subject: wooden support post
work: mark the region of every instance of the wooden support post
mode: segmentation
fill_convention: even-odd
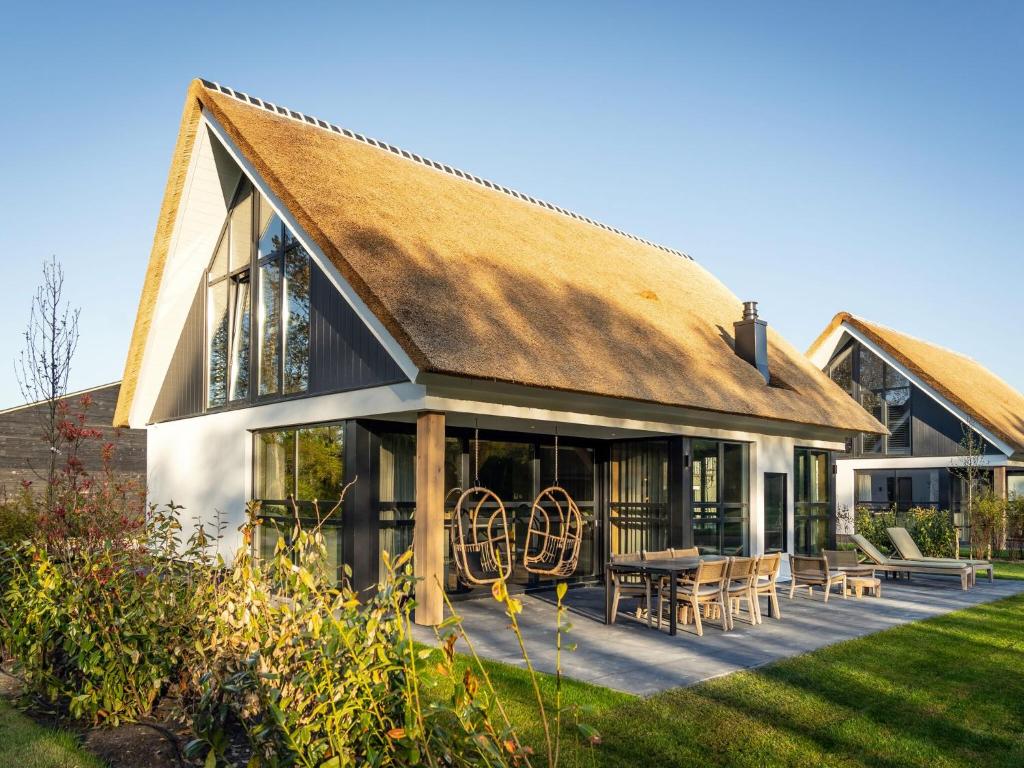
[[[445,546],[444,509],[445,414],[436,412],[421,412],[417,416],[416,466],[416,505],[413,548],[414,552],[414,572],[417,577],[415,623],[423,625],[438,625],[443,619],[444,550]]]

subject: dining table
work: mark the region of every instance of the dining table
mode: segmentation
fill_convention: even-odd
[[[707,555],[628,561],[611,562],[606,565],[606,577],[605,624],[611,624],[612,594],[612,573],[623,575],[639,575],[646,581],[647,591],[648,626],[651,625],[650,617],[652,600],[651,595],[651,585],[656,579],[667,577],[669,581],[669,600],[670,604],[669,623],[669,635],[677,635],[678,582],[683,575],[696,571],[701,562],[710,562],[727,560],[727,556]]]

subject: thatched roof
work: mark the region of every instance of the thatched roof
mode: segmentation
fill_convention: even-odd
[[[1024,453],[1024,396],[1012,386],[973,359],[948,349],[865,320],[845,311],[835,316],[829,325],[811,346],[806,354],[813,355],[821,347],[836,328],[845,325],[857,331],[893,358],[932,389],[966,414],[978,424],[1004,441],[1018,453]]]
[[[118,419],[126,419],[180,191],[189,143],[200,109],[214,118],[274,193],[422,371],[856,431],[885,430],[777,333],[768,332],[772,385],[766,385],[757,370],[733,353],[733,322],[743,314],[740,300],[694,260],[442,165],[211,84],[195,81],[191,86],[127,364]]]

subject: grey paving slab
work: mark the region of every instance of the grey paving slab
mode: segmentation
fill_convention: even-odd
[[[819,589],[809,598],[805,589],[790,601],[787,586],[780,585],[782,621],[766,617],[763,624],[753,627],[737,618],[735,630],[725,633],[712,621],[706,621],[704,637],[697,637],[692,625],[681,626],[675,638],[629,616],[636,603],[623,600],[616,625],[603,625],[604,588],[595,587],[571,589],[566,598],[573,627],[567,642],[577,643],[576,652],[563,654],[563,673],[569,677],[631,693],[647,695],[671,688],[688,685],[743,669],[749,669],[849,639],[1024,592],[1024,581],[982,581],[965,593],[953,578],[915,576],[912,581],[883,581],[883,598],[844,599],[834,594],[826,606]],[[500,605],[488,598],[454,604],[476,649],[483,657],[524,667],[518,645]],[[519,620],[534,666],[545,673],[555,671],[555,610],[552,594],[522,596],[524,608]],[[436,639],[430,628],[416,627],[417,639],[430,643]],[[459,650],[467,651],[461,640]]]

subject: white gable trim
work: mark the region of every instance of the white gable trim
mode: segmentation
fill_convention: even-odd
[[[272,192],[253,166],[244,156],[212,115],[204,110],[202,121],[216,137],[253,184],[260,192],[290,229],[359,317],[411,381],[416,381],[420,371],[405,351],[345,279],[308,234],[302,228],[276,195]]]
[[[143,350],[136,387],[128,417],[131,428],[143,428],[149,420],[162,386],[180,334],[199,283],[199,276],[208,264],[227,210],[216,162],[210,133],[201,127],[196,132],[168,246],[154,308]]]
[[[897,360],[856,329],[850,326],[844,321],[813,354],[812,361],[823,371],[842,341],[844,335],[848,335],[870,350],[885,362],[897,370],[917,387],[963,423],[971,427],[1009,458],[1014,454],[1013,448],[983,425],[978,422],[957,406],[935,390]]]

